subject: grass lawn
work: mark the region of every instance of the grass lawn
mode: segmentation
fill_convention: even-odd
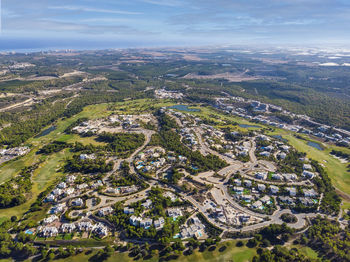
[[[275,131],[266,133],[272,135],[281,135],[285,139],[287,139],[289,143],[299,151],[307,153],[307,156],[318,161],[324,165],[325,169],[330,177],[334,186],[340,190],[350,195],[350,174],[346,169],[347,164],[342,163],[337,159],[333,157],[330,153],[333,149],[350,153],[349,149],[344,148],[333,145],[326,144],[312,139],[306,135],[300,135],[305,139],[300,139],[293,136],[294,132],[282,129],[275,129]],[[192,107],[202,110],[199,112],[188,112],[201,117],[205,117],[216,121],[222,119],[227,119],[236,122],[239,124],[257,125],[256,124],[235,116],[228,116],[216,111],[209,107],[205,107],[196,106]],[[319,150],[315,148],[308,145],[307,144],[308,141],[319,143],[325,150]],[[236,126],[229,126],[239,131],[247,132],[247,129]],[[249,128],[249,130],[253,130],[256,128]],[[220,124],[218,127],[222,127]]]
[[[306,136],[302,136],[307,140],[300,139],[293,136],[293,132],[285,130],[277,129],[276,131],[268,133],[271,135],[281,135],[285,139],[287,139],[289,143],[299,151],[307,153],[307,157],[311,158],[318,161],[323,164],[328,174],[331,179],[334,186],[345,193],[350,194],[350,173],[347,171],[346,164],[341,163],[338,159],[334,158],[330,153],[332,149],[339,150],[343,150],[345,149],[336,146],[323,144],[324,150],[319,150],[315,148],[308,145],[307,144],[308,141],[318,142],[313,140]]]
[[[33,179],[34,184],[31,199],[24,204],[20,206],[8,209],[1,210],[0,215],[0,221],[13,215],[20,215],[27,210],[36,197],[41,192],[57,178],[63,174],[56,170],[62,166],[64,158],[70,155],[67,151],[48,156],[36,155],[36,151],[46,144],[56,140],[64,141],[73,143],[79,141],[85,144],[91,143],[95,145],[101,144],[92,137],[82,138],[77,135],[70,135],[64,134],[64,130],[71,124],[79,118],[86,117],[94,119],[108,116],[113,113],[126,114],[142,114],[150,110],[166,106],[177,104],[170,100],[140,99],[108,104],[101,104],[85,107],[83,111],[71,118],[58,120],[55,124],[57,128],[46,136],[28,139],[27,144],[32,144],[32,149],[30,153],[18,159],[6,163],[0,167],[0,184],[13,176],[19,173],[23,167],[32,165],[41,159],[45,160],[35,172]],[[292,132],[284,130],[276,129],[276,131],[270,133],[270,135],[281,135],[288,140],[290,144],[300,151],[307,153],[308,157],[315,159],[324,165],[326,170],[331,178],[334,185],[343,192],[350,194],[350,175],[346,168],[346,164],[342,164],[339,160],[328,154],[333,148],[339,150],[347,150],[334,146],[325,146],[325,150],[321,151],[307,145],[307,141],[294,137]],[[240,124],[257,125],[242,118],[225,115],[210,107],[194,106],[191,108],[197,108],[201,110],[200,112],[189,112],[189,113],[217,121],[227,119]],[[242,132],[246,132],[248,129],[233,125],[228,126]],[[256,128],[249,128],[250,131]]]
[[[349,149],[344,148],[326,144],[312,139],[306,135],[300,135],[305,139],[299,139],[293,136],[294,132],[282,129],[276,129],[272,132],[268,132],[267,134],[272,135],[281,135],[285,139],[287,139],[289,143],[299,151],[307,153],[307,157],[311,158],[318,161],[324,165],[325,169],[330,177],[334,186],[340,190],[350,195],[350,173],[348,172],[346,166],[348,165],[342,163],[337,159],[330,155],[331,150],[333,149],[350,153]],[[239,124],[258,125],[256,124],[235,116],[229,116],[219,112],[209,107],[194,106],[190,108],[196,108],[202,110],[199,112],[187,112],[194,115],[211,119],[215,121],[227,119],[236,122]],[[308,145],[307,144],[308,141],[319,143],[324,149],[322,151]],[[245,132],[248,130],[238,126],[230,125],[230,127],[238,131]],[[222,125],[218,124],[217,127],[223,127]],[[253,130],[257,128],[249,128],[249,130]]]
[[[57,128],[49,134],[45,136],[36,138],[32,138],[27,141],[27,143],[32,145],[31,151],[26,155],[4,164],[0,169],[0,183],[4,182],[19,173],[22,168],[35,164],[40,160],[45,160],[34,173],[32,178],[33,184],[33,188],[28,201],[22,205],[11,208],[1,210],[0,215],[0,222],[14,215],[20,217],[28,210],[30,206],[35,200],[40,192],[44,191],[50,184],[56,180],[56,178],[63,175],[63,174],[57,170],[62,167],[64,159],[72,154],[67,150],[47,156],[41,155],[37,155],[36,152],[44,145],[52,141],[62,139],[68,142],[76,142],[78,136],[72,135],[69,137],[63,133],[68,126],[79,118],[84,117],[97,118],[109,115],[107,108],[107,104],[101,104],[87,107],[80,113],[68,119],[58,120],[56,124]],[[82,138],[83,143],[89,143],[94,141],[93,138]]]
[[[28,201],[22,205],[16,207],[0,210],[0,222],[14,215],[20,217],[26,212],[37,197],[39,193],[43,191],[59,177],[64,175],[58,170],[62,167],[65,158],[71,156],[71,153],[67,150],[47,156],[35,154],[43,146],[55,140],[63,141],[71,143],[78,141],[84,144],[104,145],[104,143],[95,142],[95,137],[83,137],[73,134],[66,135],[64,131],[67,127],[80,118],[86,117],[90,119],[94,119],[106,117],[113,113],[129,114],[134,113],[144,113],[151,107],[156,108],[175,104],[169,100],[162,101],[160,104],[158,100],[142,99],[140,100],[133,100],[109,104],[103,104],[93,105],[85,107],[83,111],[72,117],[67,119],[60,119],[55,123],[56,129],[44,136],[40,137],[33,137],[25,143],[31,145],[31,150],[27,155],[3,164],[0,168],[0,183],[4,182],[16,175],[26,166],[30,166],[36,163],[40,160],[44,161],[33,174],[33,188]],[[46,126],[43,130],[48,129]]]
[[[253,257],[256,253],[256,249],[251,249],[244,246],[242,247],[236,247],[235,245],[236,241],[228,241],[219,244],[214,251],[209,251],[207,250],[203,252],[195,251],[192,255],[186,256],[182,255],[174,261],[184,262],[201,261],[207,261],[220,262],[229,261],[242,262],[251,261]],[[65,262],[69,261],[80,262],[87,261],[98,252],[94,251],[90,254],[85,254],[85,252],[76,256],[65,259],[54,260],[56,261]],[[104,261],[110,262],[117,261],[129,262],[134,261],[133,258],[129,257],[127,253],[114,253],[111,257]],[[160,260],[156,256],[144,261],[154,262]]]
[[[233,121],[237,123],[238,125],[229,125],[221,126],[223,125],[217,125],[218,128],[223,127],[230,127],[239,131],[243,132],[247,132],[248,128],[249,130],[253,130],[260,129],[254,127],[244,128],[237,126],[242,124],[249,125],[260,126],[259,124],[253,123],[248,121],[243,118],[238,117],[231,115],[226,115],[217,111],[210,107],[194,106],[190,108],[194,108],[199,109],[201,110],[198,112],[187,112],[201,117],[203,117],[208,118],[214,120],[228,120]]]
[[[198,252],[198,251],[193,254],[189,256],[181,256],[178,261],[184,261],[188,262],[197,261],[214,261],[219,262],[229,261],[242,262],[251,261],[254,255],[256,255],[256,250],[254,249],[248,248],[244,246],[242,247],[235,247],[236,241],[230,241],[226,242],[220,243],[214,251],[209,251],[207,250],[203,252]]]
[[[315,251],[309,247],[303,247],[299,249],[300,252],[308,257],[312,259],[316,259],[319,258],[319,257],[316,251]]]
[[[291,249],[294,248],[298,249],[298,251],[302,254],[303,254],[309,258],[312,259],[316,259],[321,258],[317,255],[319,254],[311,248],[306,246],[296,245],[290,245],[292,246],[287,247]]]
[[[97,136],[85,137],[80,137],[79,135],[75,134],[63,134],[56,140],[63,142],[67,142],[72,143],[79,142],[85,145],[87,145],[91,144],[95,146],[103,146],[107,144],[105,143],[96,141]]]
[[[348,210],[350,210],[350,202],[348,202],[344,201],[341,206],[341,207],[343,211]]]

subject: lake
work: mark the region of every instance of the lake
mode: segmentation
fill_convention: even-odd
[[[40,134],[35,137],[35,138],[39,138],[45,136],[49,134],[56,129],[56,126],[52,126],[48,128],[41,132]]]
[[[186,105],[174,105],[168,108],[172,109],[176,109],[181,111],[192,112],[199,112],[200,110],[201,109],[190,108]]]
[[[255,125],[243,124],[239,124],[239,127],[246,128],[261,128],[261,126]]]
[[[306,144],[308,144],[310,146],[322,151],[324,150],[322,146],[318,143],[310,141]]]

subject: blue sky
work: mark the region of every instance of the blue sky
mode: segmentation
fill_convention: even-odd
[[[337,44],[348,45],[350,38],[350,0],[93,0],[33,0],[29,1],[19,0],[0,0],[2,4],[2,32],[0,38],[0,48],[8,48],[12,46],[48,48],[56,45],[60,47],[75,48],[81,44],[104,48],[108,47],[147,46],[163,46],[182,45],[191,46],[221,44],[243,45],[308,44]]]

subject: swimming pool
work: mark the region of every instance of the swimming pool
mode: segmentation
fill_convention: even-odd
[[[25,232],[25,234],[29,234],[31,235],[35,232],[30,231],[32,230],[27,229]]]

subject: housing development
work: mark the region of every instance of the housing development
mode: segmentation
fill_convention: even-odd
[[[162,107],[153,115],[124,115],[112,114],[108,117],[83,122],[71,128],[71,132],[75,132],[80,135],[97,136],[108,133],[115,137],[125,134],[142,136],[142,143],[125,157],[118,157],[100,152],[96,149],[97,153],[78,153],[75,165],[82,168],[86,165],[91,165],[103,159],[112,167],[104,172],[90,172],[74,169],[47,193],[42,201],[50,205],[47,216],[35,227],[26,229],[26,233],[35,234],[39,237],[50,238],[69,233],[76,233],[81,239],[96,236],[101,239],[117,233],[121,238],[125,235],[138,240],[152,234],[155,241],[167,236],[169,242],[177,238],[183,239],[194,238],[201,240],[218,236],[225,238],[234,233],[257,230],[269,225],[283,223],[282,214],[294,214],[298,221],[289,226],[299,230],[307,226],[307,220],[320,214],[329,212],[321,205],[324,194],[314,183],[321,178],[319,172],[320,164],[312,161],[278,138],[262,134],[259,129],[248,132],[229,131],[204,122],[199,116],[187,112],[177,110],[177,105],[170,107]],[[175,124],[171,130],[185,149],[176,148],[173,150],[155,142],[158,130],[163,128],[161,123],[166,120]],[[201,156],[214,157],[218,163],[216,168],[201,166],[191,152],[200,152]],[[164,226],[170,227],[177,224],[177,230],[171,230],[171,235],[162,233]],[[152,130],[141,126],[152,123]],[[216,234],[212,236],[211,227],[215,229]],[[115,224],[116,216],[120,221]],[[183,150],[184,156],[178,150]],[[91,150],[86,148],[82,152]],[[220,125],[228,125],[224,122]]]
[[[221,51],[211,53],[207,50],[188,50],[180,55],[177,51],[132,50],[128,51],[68,52],[62,53],[50,52],[33,55],[40,63],[27,63],[27,56],[18,55],[16,63],[3,61],[4,75],[0,86],[7,90],[13,86],[23,90],[21,96],[11,101],[12,92],[6,92],[1,110],[0,163],[1,183],[0,187],[1,229],[0,257],[20,260],[43,261],[57,259],[72,261],[83,259],[98,261],[110,260],[183,261],[201,259],[237,261],[265,261],[263,256],[283,254],[285,260],[294,257],[294,261],[316,261],[321,260],[346,261],[350,258],[349,241],[349,206],[348,183],[350,152],[350,134],[347,127],[304,114],[276,102],[246,94],[245,79],[240,82],[208,79],[196,72],[212,66],[220,76],[234,63],[230,54],[217,64]],[[42,62],[53,64],[58,76],[47,76],[48,67]],[[234,50],[234,55],[241,58],[246,54]],[[184,69],[190,62],[197,70]],[[310,111],[317,117],[318,111],[312,107]],[[165,60],[169,69],[160,68]],[[33,76],[35,67],[41,76]],[[187,58],[190,53],[197,58]]]

